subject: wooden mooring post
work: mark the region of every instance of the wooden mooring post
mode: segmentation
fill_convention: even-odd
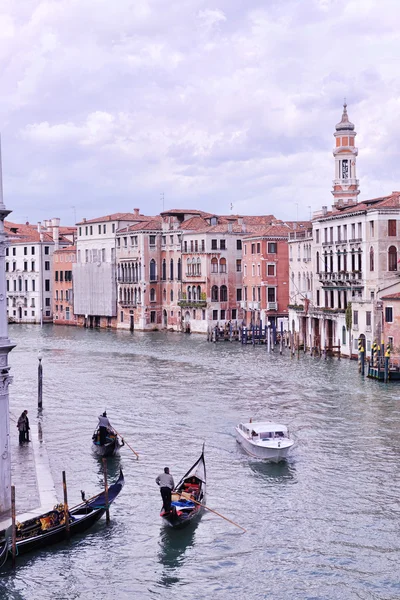
[[[108,489],[107,465],[107,459],[103,457],[102,462],[103,462],[104,480],[105,501],[106,513],[106,523],[109,524],[110,520],[109,508]]]
[[[65,471],[62,472],[63,485],[64,507],[65,522],[66,538],[69,539],[70,537],[70,523],[69,519],[68,500],[67,490],[66,475]]]
[[[16,513],[15,490],[15,486],[11,485],[11,506],[12,528],[12,568],[15,568],[16,562]]]

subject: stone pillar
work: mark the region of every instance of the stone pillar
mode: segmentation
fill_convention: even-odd
[[[1,138],[0,141],[0,521],[10,515],[11,501],[11,462],[10,439],[9,400],[8,387],[12,380],[9,374],[8,358],[8,354],[14,346],[11,343],[8,336],[7,299],[6,288],[5,259],[6,237],[4,229],[4,220],[11,211],[6,210],[3,200],[2,175],[1,150]]]

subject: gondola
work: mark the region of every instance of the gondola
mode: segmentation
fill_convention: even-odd
[[[106,440],[105,444],[101,445],[100,440],[99,428],[97,428],[93,434],[92,439],[92,447],[93,451],[97,456],[102,457],[108,457],[117,455],[120,448],[124,446],[124,441],[121,437],[121,443],[118,436],[116,433],[109,430],[107,433]]]
[[[194,519],[200,515],[204,508],[192,500],[205,505],[206,500],[206,469],[204,455],[204,443],[202,452],[200,457],[182,478],[172,491],[171,511],[166,512],[162,508],[160,515],[166,523],[174,528],[181,528],[187,525]]]
[[[18,555],[42,548],[49,545],[62,541],[66,538],[65,513],[63,505],[57,505],[54,510],[50,511],[35,518],[17,524],[16,529],[16,551]],[[70,536],[83,532],[96,523],[106,511],[105,500],[105,491],[88,500],[83,502],[69,510],[69,516]],[[121,469],[118,480],[108,488],[108,501],[109,505],[115,500],[124,485],[124,477]],[[5,532],[0,532],[0,540],[5,534]],[[9,551],[12,547],[9,545]]]
[[[3,537],[0,542],[0,568],[4,565],[7,559],[8,555],[8,549],[9,543],[8,538],[4,537]]]

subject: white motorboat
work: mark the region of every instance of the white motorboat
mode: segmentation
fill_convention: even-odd
[[[248,454],[254,457],[275,462],[279,462],[287,457],[288,453],[294,442],[289,436],[288,429],[285,425],[268,421],[257,421],[255,422],[241,423],[235,428],[236,432],[236,440]]]

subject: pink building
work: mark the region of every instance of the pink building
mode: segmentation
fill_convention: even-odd
[[[70,246],[68,247],[54,251],[53,256],[53,323],[60,325],[77,325],[77,318],[73,310],[73,269],[72,265],[76,262],[76,246]]]

